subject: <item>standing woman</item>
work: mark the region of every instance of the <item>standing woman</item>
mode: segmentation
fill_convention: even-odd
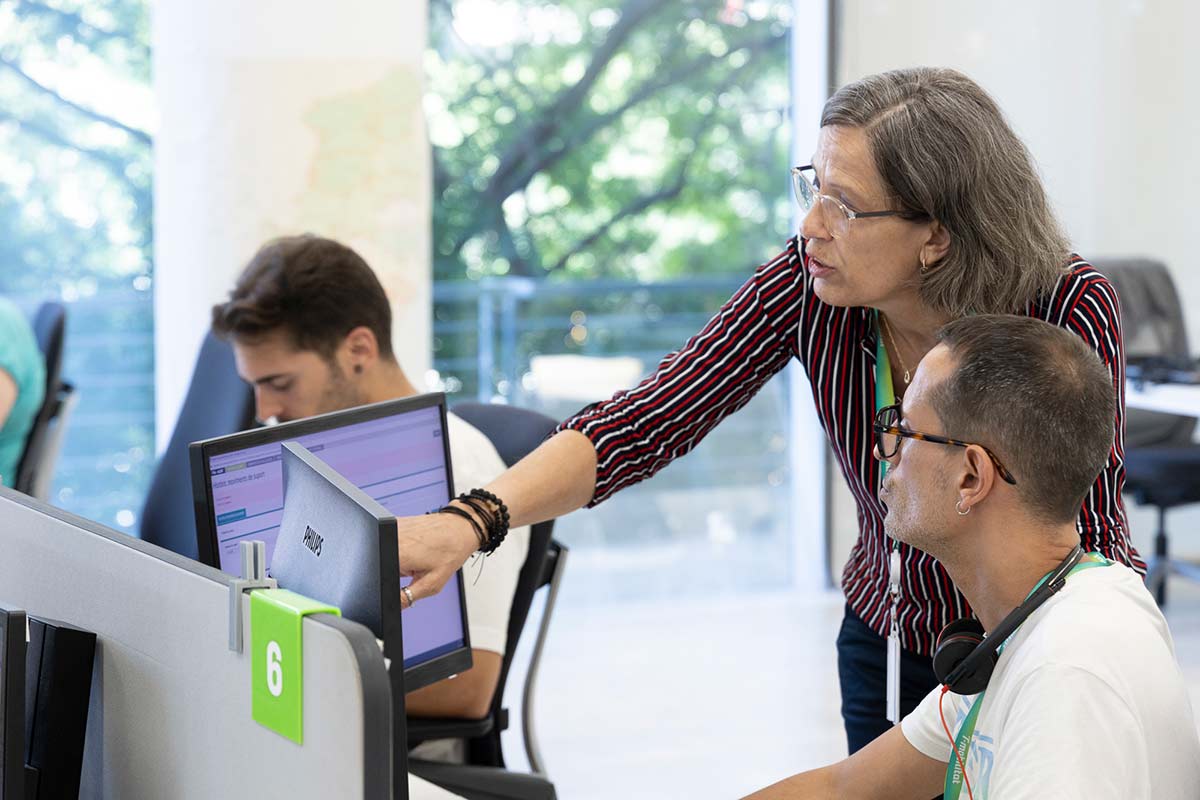
[[[859,536],[842,575],[847,610],[837,642],[842,706],[850,753],[860,749],[910,710],[936,685],[930,661],[939,630],[971,612],[941,566],[927,554],[884,537],[885,507],[878,498],[882,465],[872,457],[874,415],[904,394],[917,363],[934,344],[936,331],[948,321],[976,313],[1014,313],[1040,318],[1083,337],[1110,369],[1118,401],[1111,458],[1086,499],[1077,522],[1084,548],[1145,571],[1129,540],[1122,503],[1124,386],[1123,357],[1117,299],[1108,281],[1068,248],[1027,151],[990,97],[969,78],[951,69],[915,68],[873,75],[843,87],[825,103],[813,164],[791,170],[797,197],[806,212],[799,236],[760,268],[706,325],[637,387],[582,410],[532,454],[487,487],[495,499],[453,504],[480,521],[478,527],[454,512],[400,522],[401,571],[416,578],[410,589],[417,600],[435,593],[472,552],[504,526],[501,500],[513,526],[528,524],[598,503],[690,451],[722,418],[744,406],[764,383],[796,357],[809,377],[816,409],[858,508]],[[900,667],[888,682],[889,639],[898,643]]]

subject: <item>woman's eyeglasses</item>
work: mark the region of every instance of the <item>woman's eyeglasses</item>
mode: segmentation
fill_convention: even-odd
[[[816,184],[815,168],[811,165],[792,167],[791,173],[794,192],[798,203],[803,210],[807,212],[818,206],[831,236],[836,239],[845,237],[849,233],[851,221],[857,219],[894,216],[910,219],[922,219],[925,215],[917,215],[909,212],[892,210],[862,212],[851,209],[835,198],[820,193]]]

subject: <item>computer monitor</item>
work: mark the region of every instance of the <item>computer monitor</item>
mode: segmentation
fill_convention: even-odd
[[[26,619],[24,611],[0,607],[0,800],[24,800],[25,722]]]
[[[443,394],[433,394],[379,403],[194,443],[189,447],[200,560],[234,574],[239,570],[238,547],[241,541],[260,540],[266,543],[268,571],[271,567],[284,510],[283,442],[297,441],[352,486],[361,490],[395,517],[419,515],[441,507],[451,499],[452,476]],[[427,598],[403,614],[404,687],[408,692],[471,666],[461,570],[435,598]],[[393,591],[383,593],[399,602],[399,582]],[[355,620],[371,626],[370,619]]]
[[[384,643],[384,655],[394,660],[404,657],[406,692],[470,667],[469,634],[464,624],[463,607],[456,596],[446,592],[424,600],[405,613],[402,627],[399,587],[410,581],[399,576],[395,516],[297,442],[284,442],[282,455],[285,487],[284,508],[271,573],[282,587],[338,606],[345,617],[367,624]],[[403,651],[388,644],[403,641]],[[382,592],[381,587],[396,587]]]

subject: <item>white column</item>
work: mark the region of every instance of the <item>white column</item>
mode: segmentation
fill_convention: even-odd
[[[790,388],[790,416],[792,432],[790,467],[792,496],[793,565],[796,587],[804,592],[825,589],[828,554],[826,544],[830,519],[827,507],[827,488],[830,478],[826,457],[827,443],[815,411],[808,380],[799,364],[794,362],[788,369]],[[791,42],[792,150],[792,165],[808,164],[815,149],[821,111],[828,96],[831,77],[828,73],[829,0],[796,0]],[[795,205],[795,225],[798,230],[800,216]],[[792,196],[790,181],[786,191]]]
[[[170,434],[189,381],[199,343],[208,327],[211,305],[225,296],[237,274],[262,242],[275,236],[312,232],[340,240],[357,250],[373,266],[392,300],[395,350],[403,366],[418,385],[431,362],[430,163],[421,107],[427,6],[425,0],[344,0],[335,4],[310,0],[158,0],[153,21],[154,83],[161,119],[155,143],[155,274],[157,439],[161,450]]]

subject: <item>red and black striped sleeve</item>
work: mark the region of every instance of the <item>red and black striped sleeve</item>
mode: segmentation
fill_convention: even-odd
[[[1049,321],[1076,333],[1094,349],[1111,373],[1117,400],[1113,444],[1108,461],[1085,500],[1077,524],[1085,548],[1098,551],[1111,558],[1144,573],[1146,564],[1131,547],[1122,497],[1125,479],[1124,457],[1125,365],[1119,302],[1115,289],[1109,281],[1084,260],[1077,256],[1072,259],[1071,271],[1063,280],[1049,309]]]
[[[744,406],[771,377],[783,369],[797,350],[797,332],[804,291],[801,259],[795,238],[783,252],[765,263],[682,348],[663,357],[656,370],[637,386],[586,408],[557,428],[576,430],[588,437],[598,453],[595,491],[589,506],[596,505],[619,490],[652,476],[673,460],[688,453],[723,419]]]

